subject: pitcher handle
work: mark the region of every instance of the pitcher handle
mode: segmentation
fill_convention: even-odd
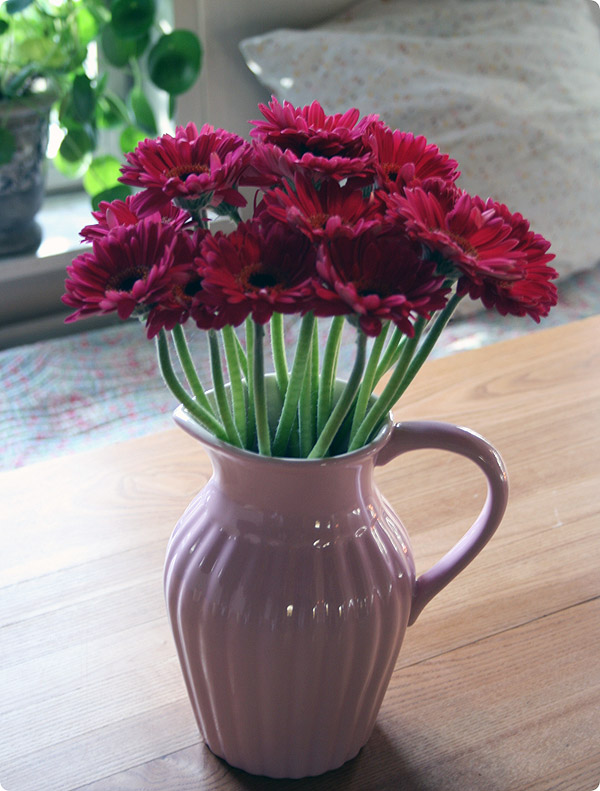
[[[502,459],[494,447],[478,434],[466,428],[445,423],[429,421],[401,422],[393,426],[389,439],[378,455],[375,465],[383,465],[399,455],[416,449],[439,449],[462,455],[476,463],[486,476],[488,489],[486,500],[477,519],[461,539],[430,569],[417,578],[414,585],[409,621],[411,625],[431,599],[438,593],[472,561],[490,539],[500,523],[506,507],[508,495],[508,483],[506,470]]]

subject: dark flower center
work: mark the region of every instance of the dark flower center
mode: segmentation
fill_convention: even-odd
[[[375,283],[371,280],[365,277],[363,277],[355,282],[355,286],[358,296],[363,297],[374,295],[384,298],[392,293],[391,289],[385,287],[385,283],[381,282]]]
[[[179,285],[175,285],[172,290],[172,295],[174,299],[179,305],[188,306],[196,295],[203,290],[202,287],[202,278],[197,277],[191,280],[183,286]]]
[[[515,281],[499,280],[496,284],[497,289],[509,292],[511,291]]]
[[[392,182],[396,181],[399,174],[399,167],[396,163],[390,162],[392,163],[382,163],[381,167],[387,179]]]
[[[324,228],[327,222],[329,215],[322,213],[316,213],[312,215],[308,218],[311,228]]]
[[[130,292],[137,281],[145,279],[147,275],[147,269],[138,266],[136,267],[130,267],[113,275],[108,281],[106,287],[107,290],[113,290],[123,292]]]
[[[255,271],[248,276],[247,280],[247,284],[258,290],[266,288],[272,288],[278,285],[279,281],[272,273],[263,271]]]
[[[179,178],[185,181],[187,177],[193,174],[209,173],[210,171],[209,167],[203,164],[189,164],[177,166],[165,172],[165,176],[168,178]]]
[[[470,242],[460,235],[447,230],[446,232],[450,238],[468,254],[474,258],[478,259],[478,251]]]
[[[202,278],[194,278],[188,282],[185,286],[183,290],[184,294],[189,297],[193,297],[202,290]]]

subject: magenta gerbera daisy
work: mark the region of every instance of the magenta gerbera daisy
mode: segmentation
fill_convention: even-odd
[[[301,176],[297,176],[293,186],[285,182],[283,188],[274,188],[264,195],[264,204],[267,212],[276,219],[296,227],[310,239],[314,241],[339,235],[352,236],[363,232],[370,227],[380,226],[385,208],[381,200],[373,194],[363,196],[363,191],[348,185],[341,187],[337,181],[327,181],[317,187],[309,180]]]
[[[436,275],[434,262],[422,259],[414,244],[403,234],[398,232],[376,233],[369,231],[361,236],[351,238],[339,237],[320,246],[317,261],[317,271],[321,280],[316,286],[315,314],[322,316],[339,314],[354,315],[363,331],[370,336],[379,335],[383,321],[392,321],[405,335],[412,336],[414,331],[412,321],[417,314],[428,318],[432,311],[440,309],[445,305],[449,288],[444,286],[444,278]]]
[[[299,170],[316,178],[327,176],[340,181],[349,177],[358,177],[365,181],[370,181],[374,175],[373,154],[364,141],[364,134],[377,119],[376,115],[362,117],[355,107],[342,114],[327,115],[321,105],[316,101],[305,107],[295,107],[285,100],[282,105],[273,97],[269,105],[258,105],[265,119],[251,121],[255,128],[250,132],[253,139],[258,142],[254,154],[254,167],[259,173],[288,178],[290,171],[294,173]]]
[[[159,300],[150,307],[146,319],[147,335],[151,340],[161,329],[172,330],[175,325],[184,323],[191,317],[200,329],[221,329],[224,325],[217,314],[205,303],[203,285],[203,278],[196,263],[185,272],[185,279],[181,276]],[[200,252],[202,241],[210,232],[204,229],[197,229],[188,239],[187,243],[195,262]]]
[[[79,232],[84,240],[89,242],[104,236],[116,227],[120,225],[128,226],[137,224],[142,217],[138,207],[140,193],[128,197],[124,200],[115,200],[111,202],[101,201],[97,211],[92,211],[92,216],[98,221],[94,224],[86,226]],[[173,203],[168,203],[158,212],[153,212],[160,221],[172,225],[177,228],[181,228],[185,223],[191,221],[188,213],[178,208]]]
[[[368,141],[375,155],[377,178],[377,185],[387,190],[398,191],[403,187],[415,182],[435,178],[452,184],[459,176],[458,163],[445,154],[434,144],[429,144],[424,136],[416,136],[411,133],[391,129],[380,123],[371,126],[368,136]]]
[[[269,320],[273,313],[300,313],[307,308],[308,300],[312,293],[312,282],[316,252],[306,237],[282,224],[274,222],[264,225],[252,222],[240,224],[231,234],[218,233],[205,238],[202,248],[203,265],[201,271],[206,302],[225,323],[237,326],[249,315],[257,322],[263,324]]]
[[[518,279],[518,261],[523,255],[517,248],[518,240],[513,237],[510,225],[492,208],[487,209],[482,203],[465,192],[452,188],[432,188],[427,191],[420,187],[406,188],[403,194],[393,193],[383,196],[388,206],[388,218],[392,223],[396,221],[405,227],[411,237],[454,265],[458,271],[475,283],[483,283],[483,278]]]
[[[138,211],[143,214],[159,209],[171,200],[175,200],[181,207],[195,211],[211,206],[217,207],[222,203],[237,207],[244,206],[246,202],[237,189],[240,179],[250,157],[250,146],[239,136],[206,124],[199,131],[194,123],[190,123],[185,127],[178,127],[174,137],[166,134],[155,140],[146,139],[138,145],[135,151],[126,155],[128,163],[122,169],[121,182],[146,189],[137,198]]]
[[[513,275],[507,280],[488,278],[473,280],[464,274],[458,281],[458,293],[468,294],[473,299],[480,299],[486,308],[494,308],[502,315],[529,316],[539,323],[541,317],[546,316],[552,307],[557,304],[557,287],[552,281],[558,277],[558,272],[547,264],[556,257],[549,252],[550,244],[544,237],[530,230],[529,222],[519,213],[512,214],[506,206],[489,199],[485,203],[479,198],[474,199],[483,210],[494,211],[511,229],[511,238],[518,240],[515,248],[521,255],[517,266],[518,278]]]
[[[146,218],[133,225],[116,227],[103,237],[94,240],[92,252],[86,252],[76,257],[67,269],[66,292],[62,299],[65,304],[76,309],[65,321],[71,321],[90,315],[117,312],[120,318],[125,319],[134,314],[144,317],[150,307],[169,295],[174,285],[185,284],[193,267],[194,251],[190,235],[186,232],[180,231],[153,218]]]

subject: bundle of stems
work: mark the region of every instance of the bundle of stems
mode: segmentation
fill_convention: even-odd
[[[245,323],[245,347],[232,326],[207,332],[212,386],[206,390],[198,376],[182,325],[177,324],[169,334],[163,329],[156,337],[159,366],[165,382],[175,397],[205,429],[221,440],[234,446],[269,456],[316,459],[356,450],[370,442],[393,407],[412,381],[429,355],[460,300],[455,293],[442,310],[428,320],[422,317],[415,319],[411,338],[389,322],[384,324],[379,335],[371,341],[360,328],[356,327],[356,352],[350,374],[339,395],[334,392],[345,316],[332,318],[321,360],[318,339],[318,319],[310,312],[302,317],[296,344],[290,366],[286,357],[283,314],[274,313],[269,321],[271,357],[282,409],[275,423],[269,421],[265,367],[265,326],[248,318]],[[183,384],[172,363],[171,346],[175,349],[185,380]],[[372,398],[376,388],[385,376],[386,381],[377,398]]]

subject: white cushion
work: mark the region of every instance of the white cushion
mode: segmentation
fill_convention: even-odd
[[[322,26],[306,31],[282,29],[243,41],[240,46],[249,67],[277,97],[301,106],[318,99],[329,114],[357,106],[363,114],[377,112],[389,126],[421,134],[458,160],[462,174],[458,184],[473,194],[497,199],[529,219],[533,229],[548,238],[557,257],[553,263],[562,275],[589,268],[600,259],[600,35],[588,0],[366,0]]]

